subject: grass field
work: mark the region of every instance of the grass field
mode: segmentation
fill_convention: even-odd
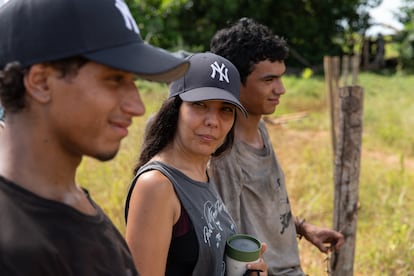
[[[414,275],[414,221],[411,217],[414,213],[414,136],[412,132],[414,127],[414,76],[386,76],[363,72],[359,77],[359,85],[364,88],[364,107],[363,138],[359,195],[360,207],[358,211],[358,217],[354,269],[354,275]],[[314,77],[305,80],[288,76],[284,77],[287,93],[282,98],[276,113],[270,116],[275,119],[300,112],[306,112],[307,116],[281,125],[268,125],[275,150],[284,169],[294,214],[306,218],[307,221],[317,225],[331,227],[333,207],[333,158],[330,136],[330,125],[325,87],[323,78]],[[166,86],[151,83],[141,82],[139,88],[147,108],[146,116],[136,119],[128,137],[124,140],[118,156],[113,161],[102,163],[85,157],[76,180],[89,189],[94,198],[104,209],[123,234],[125,229],[123,211],[125,194],[132,176],[132,169],[139,152],[144,126],[149,115],[156,111],[166,96]],[[303,239],[299,243],[302,265],[308,275],[326,275],[326,255],[321,253]]]

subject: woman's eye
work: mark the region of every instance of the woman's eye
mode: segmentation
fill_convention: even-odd
[[[231,113],[234,113],[235,112],[235,108],[233,107],[225,107],[224,106],[223,111]]]
[[[205,104],[202,102],[193,102],[192,105],[196,107],[205,107]]]

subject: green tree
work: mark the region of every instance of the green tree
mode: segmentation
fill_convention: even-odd
[[[410,0],[406,0],[403,5],[400,12],[399,16],[399,20],[404,24],[404,29],[396,36],[396,40],[400,43],[399,52],[399,69],[408,72],[414,72],[414,3]]]
[[[204,51],[209,49],[209,43],[212,36],[217,30],[242,17],[250,17],[272,28],[275,33],[287,39],[292,49],[290,63],[305,66],[313,66],[321,63],[324,55],[336,55],[341,54],[342,44],[348,42],[349,33],[356,32],[364,32],[369,25],[368,8],[378,6],[382,0],[298,0],[283,1],[265,0],[260,1],[250,0],[127,0],[144,34],[144,38],[159,46],[170,49],[184,48],[189,51]]]

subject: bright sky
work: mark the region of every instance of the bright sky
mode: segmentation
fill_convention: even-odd
[[[393,13],[399,11],[399,7],[403,4],[401,0],[383,0],[382,4],[369,12],[373,19],[373,23],[376,22],[387,24],[392,26],[400,30],[403,28],[403,25],[394,18]],[[392,34],[396,32],[391,29],[378,26],[374,26],[367,30],[367,35],[371,36],[375,36],[379,33],[384,34]]]

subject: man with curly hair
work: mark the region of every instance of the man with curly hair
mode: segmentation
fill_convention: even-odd
[[[248,112],[248,117],[238,116],[235,127],[235,141],[231,152],[221,158],[212,159],[210,166],[213,178],[226,206],[233,217],[240,231],[257,237],[269,245],[264,257],[268,265],[268,275],[287,275],[291,276],[304,275],[300,263],[296,236],[304,237],[324,252],[334,248],[338,250],[345,240],[341,233],[325,228],[317,227],[293,216],[286,187],[284,175],[272,146],[267,129],[262,119],[262,115],[273,114],[285,90],[282,80],[286,67],[284,62],[288,55],[289,49],[285,40],[273,34],[269,28],[251,19],[243,18],[231,26],[218,31],[211,40],[211,51],[226,58],[232,62],[239,71],[241,82],[240,101]],[[329,243],[332,247],[325,244]]]

